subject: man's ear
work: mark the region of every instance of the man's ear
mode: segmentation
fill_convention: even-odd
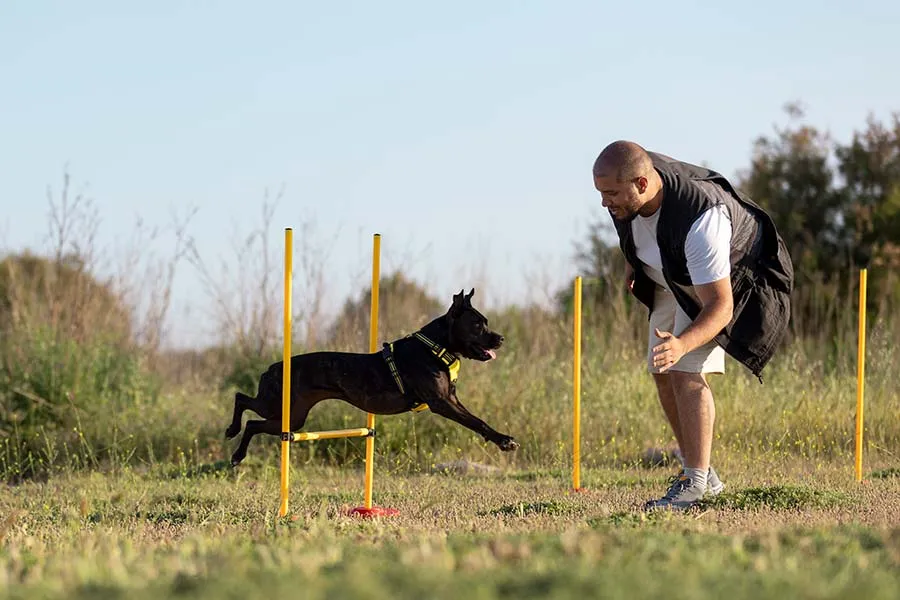
[[[637,188],[638,192],[642,194],[646,191],[649,185],[649,181],[647,177],[643,176],[639,176],[633,180],[634,183]]]

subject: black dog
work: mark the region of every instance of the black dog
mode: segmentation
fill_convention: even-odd
[[[446,314],[435,319],[413,334],[386,345],[380,353],[315,352],[293,356],[291,360],[291,390],[290,431],[295,432],[302,428],[312,407],[325,399],[341,399],[364,411],[380,415],[389,415],[427,408],[472,430],[505,451],[515,450],[519,445],[512,437],[499,433],[467,410],[457,398],[455,381],[460,357],[481,361],[493,360],[504,338],[489,328],[487,319],[471,305],[474,289],[468,294],[460,293],[453,296],[453,302]],[[236,392],[233,419],[225,434],[229,440],[240,432],[243,412],[249,409],[266,419],[248,421],[240,443],[232,456],[232,465],[237,465],[245,458],[250,440],[258,433],[281,436],[283,360],[273,364],[261,375],[256,398]]]

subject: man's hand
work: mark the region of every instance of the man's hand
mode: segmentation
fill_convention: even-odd
[[[655,328],[655,335],[663,341],[652,349],[653,355],[653,366],[664,372],[679,361],[682,356],[687,353],[685,346],[681,339],[668,332],[662,332],[657,328]]]
[[[701,310],[696,319],[677,337],[669,332],[662,332],[657,329],[654,334],[663,341],[653,348],[653,365],[664,371],[675,365],[682,356],[714,339],[731,320],[733,309],[733,300],[729,277],[708,284],[695,286],[695,290],[702,306]]]

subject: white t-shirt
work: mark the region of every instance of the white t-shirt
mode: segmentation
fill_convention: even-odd
[[[687,266],[693,285],[703,285],[730,276],[730,247],[732,226],[726,206],[719,204],[705,211],[693,224],[687,235],[685,243],[685,251]],[[657,226],[660,210],[649,217],[638,215],[632,220],[632,230],[638,258],[643,262],[647,275],[662,287],[669,289],[662,272],[662,264],[657,239]]]

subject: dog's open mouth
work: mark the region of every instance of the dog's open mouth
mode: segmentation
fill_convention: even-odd
[[[482,354],[482,361],[488,361],[492,360],[496,358],[496,351],[492,349],[479,349]]]

